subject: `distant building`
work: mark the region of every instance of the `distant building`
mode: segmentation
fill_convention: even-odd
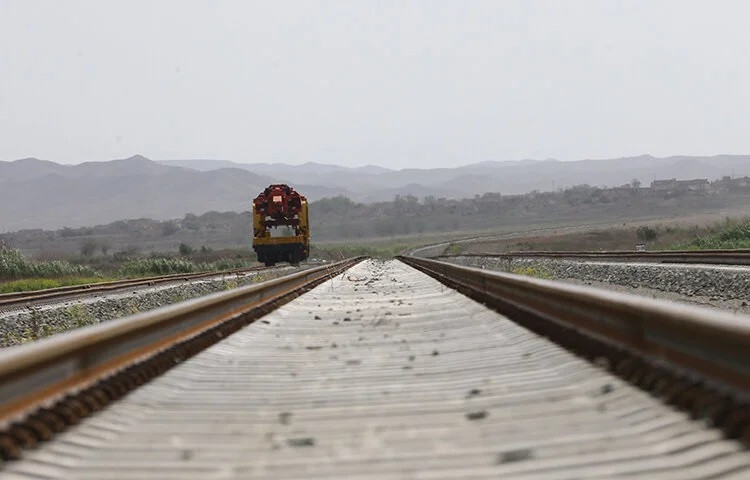
[[[679,190],[686,191],[705,191],[709,190],[710,182],[706,179],[696,179],[692,180],[676,181],[678,191]]]
[[[609,199],[614,200],[631,197],[636,194],[638,189],[634,188],[629,184],[624,185],[604,190],[604,192]]]
[[[675,190],[677,186],[677,180],[674,178],[670,179],[664,180],[656,180],[652,181],[651,186],[651,190],[662,191],[668,191]]]
[[[706,179],[679,180],[673,179],[659,180],[654,180],[651,184],[651,190],[655,192],[674,193],[699,192],[705,192],[709,191],[711,187],[711,183]]]
[[[723,176],[722,178],[715,181],[711,184],[712,189],[715,193],[724,194],[728,193],[730,191],[732,180],[730,176]]]

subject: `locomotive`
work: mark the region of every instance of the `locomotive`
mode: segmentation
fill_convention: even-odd
[[[273,266],[278,262],[287,261],[293,265],[308,258],[310,235],[308,213],[308,204],[306,198],[286,184],[273,184],[268,187],[253,200],[253,248],[256,253],[258,260],[268,266]]]

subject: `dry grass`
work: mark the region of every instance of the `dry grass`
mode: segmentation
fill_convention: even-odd
[[[750,218],[725,218],[719,221],[714,215],[710,223],[707,218],[694,219],[695,224],[681,219],[670,221],[635,223],[627,223],[617,226],[567,232],[552,232],[509,239],[498,239],[464,244],[464,253],[499,253],[511,251],[597,251],[618,250],[633,251],[636,245],[645,241],[637,235],[639,227],[646,226],[656,231],[656,239],[646,242],[648,250],[660,250],[680,248],[698,249],[709,248],[744,248],[744,244],[735,239],[737,231],[744,231],[742,226],[750,224]],[[732,237],[732,242],[722,241],[723,237]]]

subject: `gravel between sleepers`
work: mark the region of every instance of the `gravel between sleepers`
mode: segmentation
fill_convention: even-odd
[[[461,265],[529,275],[648,296],[750,314],[750,267],[738,266],[669,264],[582,261],[536,258],[518,258],[510,260],[490,257],[455,257],[445,260]]]

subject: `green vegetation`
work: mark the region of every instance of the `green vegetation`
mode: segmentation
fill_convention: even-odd
[[[190,273],[198,271],[198,266],[194,263],[188,260],[173,258],[155,257],[147,258],[128,261],[120,267],[119,272],[120,276],[132,278],[138,277],[185,273]]]
[[[0,293],[7,293],[29,291],[87,284],[113,280],[99,277],[64,277],[62,278],[34,278],[10,281],[11,282],[0,283]]]
[[[180,292],[175,292],[170,295],[170,303],[177,303],[181,302],[185,300],[185,295]]]
[[[93,277],[97,276],[97,272],[88,266],[76,265],[66,261],[62,261],[58,260],[54,261],[38,262],[31,261],[24,257],[19,250],[15,249],[0,247],[0,280],[12,280],[34,278],[57,278],[83,276]]]
[[[135,299],[131,299],[127,304],[125,307],[126,314],[129,315],[133,315],[138,313],[141,311],[137,300]],[[181,300],[176,300],[179,301]]]
[[[450,243],[443,252],[443,255],[457,255],[463,252],[464,248],[461,244],[454,243]]]
[[[0,339],[0,347],[5,347],[13,345],[24,344],[36,340],[37,338],[36,334],[28,327],[21,332],[17,333],[12,331],[5,332]]]
[[[638,239],[644,241],[652,241],[657,239],[658,233],[656,229],[646,226],[640,226],[636,231]]]
[[[68,329],[63,326],[54,326],[45,322],[39,308],[31,308],[28,322],[17,331],[10,330],[4,333],[0,339],[0,347],[3,347],[31,342],[44,337],[50,336]],[[70,318],[75,322],[75,316]],[[76,322],[75,325],[82,326]]]
[[[133,278],[172,274],[228,270],[247,267],[255,265],[254,256],[242,251],[232,251],[214,252],[207,248],[193,252],[194,256],[189,259],[155,255],[146,258],[130,259],[119,259],[111,257],[105,261],[101,258],[80,258],[76,261],[89,262],[89,266],[61,260],[39,262],[31,260],[22,255],[19,250],[0,247],[0,293],[7,293],[37,290],[95,283],[123,278]]]
[[[735,249],[750,248],[750,218],[736,219],[726,218],[724,222],[716,224],[708,228],[703,235],[699,235],[690,241],[684,242],[669,246],[668,249],[689,250],[728,249]]]
[[[85,306],[81,304],[76,304],[67,308],[66,313],[71,324],[76,328],[77,328],[97,323],[97,320]]]
[[[134,278],[150,276],[211,271],[227,270],[252,266],[256,264],[253,260],[239,258],[235,259],[225,259],[212,262],[198,263],[185,259],[155,256],[153,257],[131,260],[122,265],[118,271],[120,277]]]
[[[553,277],[547,270],[540,266],[535,267],[517,267],[512,270],[512,273],[520,275],[530,276],[532,277],[551,280]]]

